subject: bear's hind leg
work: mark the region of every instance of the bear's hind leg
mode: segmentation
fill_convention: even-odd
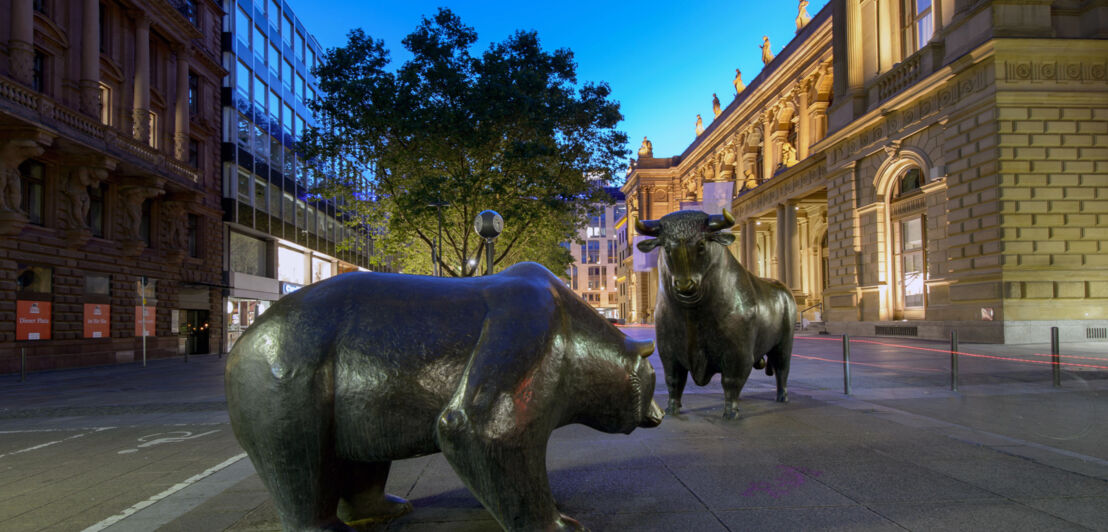
[[[384,490],[392,462],[363,462],[345,461],[341,464],[342,474],[342,485],[338,509],[338,516],[347,523],[356,526],[367,523],[388,521],[409,513],[412,509],[411,503],[399,497],[386,494]]]

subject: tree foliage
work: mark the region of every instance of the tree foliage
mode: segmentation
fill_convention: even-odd
[[[560,243],[574,240],[592,204],[610,201],[601,189],[626,157],[626,134],[615,129],[622,117],[606,83],[578,84],[571,50],[543,51],[536,33],[520,31],[478,55],[471,53],[478,35],[448,9],[440,9],[433,19],[425,19],[402,43],[413,56],[393,72],[385,44],[358,30],[350,32],[346,46],[328,50],[315,72],[323,94],[311,104],[324,125],[307,133],[302,146],[309,155],[342,162],[317,190],[322,197],[339,197],[351,223],[366,223],[376,228],[376,258],[410,273],[431,273],[430,249],[439,230],[438,211],[441,202],[443,252],[440,263],[446,275],[473,275],[485,253],[483,240],[474,231],[473,220],[481,210],[492,209],[502,214],[506,226],[495,247],[497,265],[532,259],[562,274],[573,258]]]

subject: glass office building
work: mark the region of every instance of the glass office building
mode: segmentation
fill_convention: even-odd
[[[316,97],[320,90],[310,70],[322,59],[319,44],[300,22],[285,1],[277,0],[224,0],[223,66],[228,72],[223,88],[222,172],[226,251],[224,261],[229,291],[226,303],[227,349],[271,302],[297,288],[338,274],[368,267],[371,241],[341,224],[332,201],[311,201],[307,191],[327,172],[334,170],[330,164],[310,164],[295,151],[295,143],[308,126],[316,124],[306,102]]]

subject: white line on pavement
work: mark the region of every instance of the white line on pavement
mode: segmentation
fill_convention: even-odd
[[[120,513],[110,517],[83,530],[83,532],[98,532],[163,499],[225,468],[246,457],[246,453],[240,453],[210,468],[187,479],[144,501],[138,503]]]
[[[77,434],[63,439],[44,443],[27,448],[3,454],[0,454],[0,458],[19,454],[40,449],[60,443],[85,436],[93,433],[111,429],[115,427],[104,427],[95,429],[90,432]]]

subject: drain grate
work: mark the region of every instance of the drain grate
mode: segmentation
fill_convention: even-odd
[[[1086,339],[1093,339],[1108,340],[1108,328],[1100,327],[1102,328],[1086,328]]]
[[[875,326],[875,335],[880,336],[905,336],[918,337],[918,327],[914,326]]]

